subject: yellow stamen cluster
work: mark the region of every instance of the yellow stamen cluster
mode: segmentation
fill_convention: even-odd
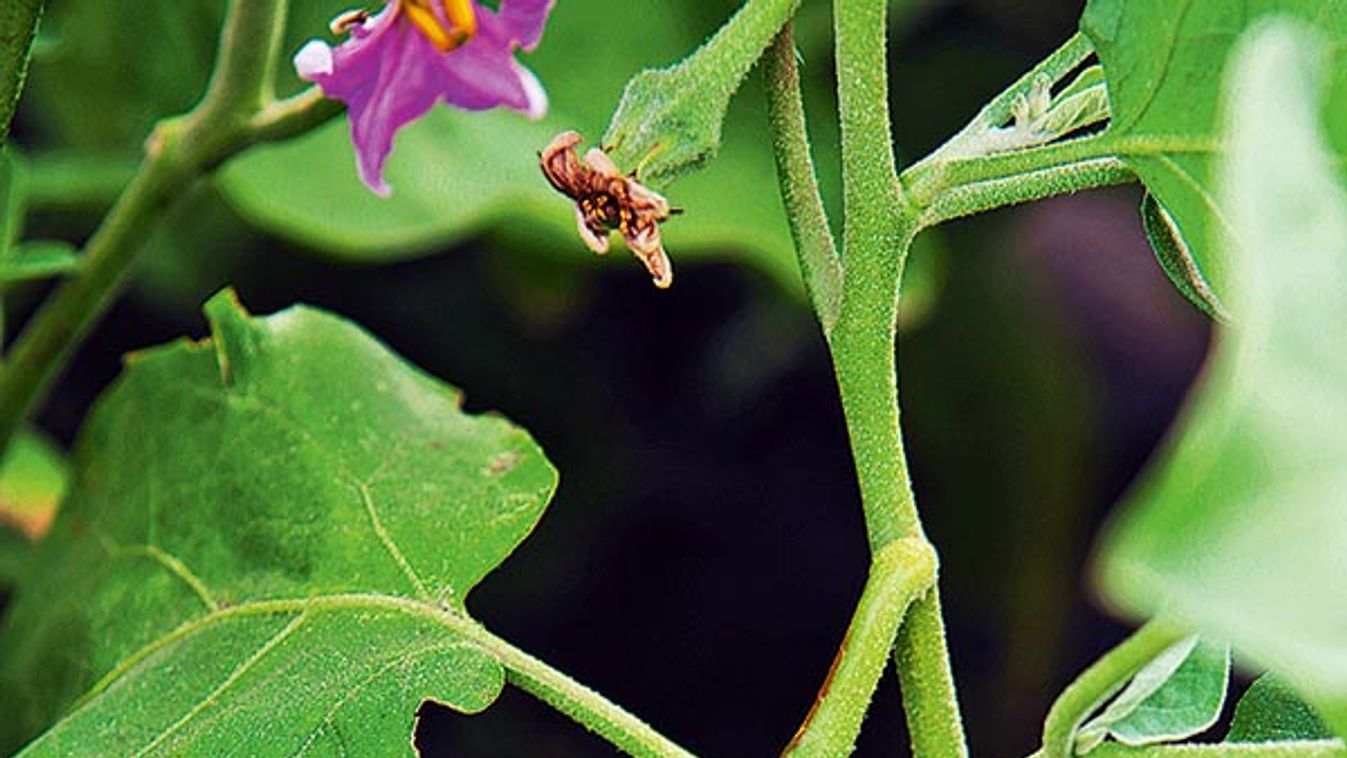
[[[407,17],[425,36],[436,48],[443,52],[449,52],[463,45],[473,37],[477,30],[477,20],[471,0],[401,0],[401,6]],[[431,4],[438,3],[450,24],[445,25]]]

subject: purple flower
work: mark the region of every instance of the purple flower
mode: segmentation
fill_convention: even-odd
[[[530,50],[538,43],[554,0],[501,0],[495,12],[472,0],[391,0],[375,17],[360,11],[344,14],[333,22],[333,32],[350,32],[350,39],[333,49],[320,40],[310,40],[293,59],[300,77],[318,84],[326,96],[346,102],[360,177],[373,192],[386,197],[392,190],[383,178],[383,169],[397,130],[426,113],[438,100],[466,110],[483,110],[506,105],[535,120],[545,113],[548,99],[538,79],[514,58],[515,48]]]

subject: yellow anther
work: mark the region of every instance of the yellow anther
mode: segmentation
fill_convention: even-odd
[[[407,13],[407,17],[436,48],[443,52],[449,52],[463,45],[475,35],[477,28],[476,18],[471,0],[403,0],[403,10]],[[445,25],[430,4],[439,1],[450,25]]]

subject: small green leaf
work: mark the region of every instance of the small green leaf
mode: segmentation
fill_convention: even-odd
[[[54,240],[38,240],[20,244],[6,259],[0,259],[0,285],[45,279],[69,273],[77,268],[79,261],[73,246],[66,242]]]
[[[1231,726],[1224,741],[1231,742],[1261,742],[1324,739],[1332,736],[1317,714],[1297,696],[1291,688],[1270,673],[1256,680],[1245,693],[1236,706]]]
[[[1173,285],[1191,302],[1210,317],[1219,321],[1229,320],[1225,310],[1202,273],[1192,254],[1190,246],[1185,242],[1170,213],[1162,207],[1152,194],[1148,193],[1143,198],[1141,213],[1144,229],[1156,258]]]
[[[1201,642],[1194,636],[1172,646],[1135,674],[1125,689],[1098,715],[1082,726],[1076,736],[1075,751],[1081,755],[1088,753],[1109,737],[1125,744],[1136,746],[1182,740],[1210,728],[1218,719],[1224,704],[1229,681],[1230,653],[1228,646]]]
[[[13,747],[59,715],[66,717],[22,753],[27,758],[63,755],[211,755],[288,756],[309,751],[367,756],[408,756],[416,706],[428,697],[469,713],[487,707],[503,685],[502,667],[474,640],[479,628],[465,613],[465,597],[533,528],[555,488],[557,474],[528,435],[499,417],[464,415],[457,391],[414,369],[354,325],[320,311],[297,307],[266,318],[250,318],[227,292],[207,304],[213,335],[203,342],[182,341],[130,356],[123,376],[98,402],[77,443],[71,491],[18,589],[0,644],[1,747]]]
[[[1196,272],[1222,302],[1227,302],[1225,278],[1229,264],[1215,235],[1228,233],[1234,220],[1218,206],[1215,170],[1223,151],[1219,113],[1223,67],[1240,34],[1271,14],[1290,14],[1317,28],[1331,44],[1330,80],[1327,84],[1328,110],[1347,110],[1347,3],[1318,0],[1191,0],[1180,4],[1169,0],[1089,0],[1080,25],[1095,47],[1107,78],[1112,118],[1107,134],[1116,139],[1115,149],[1172,217],[1190,251]],[[1347,124],[1332,124],[1327,132],[1329,148],[1338,156],[1347,157]]]
[[[1222,210],[1231,223],[1229,297],[1224,298],[1237,319],[1221,333],[1203,385],[1185,412],[1181,430],[1132,495],[1101,549],[1102,587],[1115,602],[1136,614],[1170,614],[1202,631],[1231,641],[1237,650],[1271,667],[1306,697],[1340,736],[1347,733],[1347,589],[1343,561],[1347,545],[1347,329],[1340,328],[1347,310],[1347,192],[1320,118],[1327,118],[1330,130],[1347,122],[1342,110],[1320,110],[1329,61],[1329,40],[1302,24],[1280,20],[1262,27],[1240,46],[1226,91],[1229,157],[1223,168]]]
[[[0,525],[14,528],[32,541],[46,533],[65,490],[67,475],[64,457],[50,441],[34,432],[24,431],[17,435],[9,447],[0,466]]]
[[[678,64],[665,69],[641,71],[628,82],[602,142],[618,166],[635,171],[645,181],[663,184],[703,166],[719,150],[722,126],[732,97],[740,89],[743,79],[799,5],[799,0],[747,0],[734,16],[709,41]]]

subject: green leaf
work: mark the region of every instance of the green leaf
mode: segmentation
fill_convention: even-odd
[[[1229,682],[1230,662],[1230,647],[1200,641],[1194,636],[1180,642],[1166,650],[1135,674],[1124,690],[1099,714],[1082,726],[1076,736],[1075,751],[1081,755],[1088,753],[1109,737],[1125,744],[1136,746],[1181,740],[1207,730],[1217,721],[1223,707]]]
[[[1228,317],[1223,306],[1203,276],[1187,242],[1183,238],[1171,214],[1162,207],[1152,194],[1148,193],[1143,198],[1141,213],[1144,229],[1153,251],[1163,270],[1175,287],[1191,302],[1207,315],[1219,321],[1227,321]]]
[[[1333,59],[1329,68],[1328,109],[1347,110],[1347,4],[1317,0],[1191,0],[1179,3],[1168,0],[1089,0],[1080,25],[1095,46],[1106,75],[1113,116],[1108,131],[1123,158],[1172,217],[1174,224],[1189,247],[1197,276],[1220,301],[1226,301],[1227,262],[1213,235],[1228,233],[1234,220],[1218,206],[1215,180],[1221,148],[1219,113],[1222,67],[1241,32],[1273,13],[1289,14],[1317,27],[1331,45]],[[1328,145],[1337,156],[1347,156],[1347,120],[1328,128]]]
[[[290,756],[306,751],[367,756],[407,755],[416,706],[427,697],[471,713],[492,703],[504,681],[499,662],[476,642],[485,633],[465,614],[465,597],[533,528],[555,488],[557,474],[528,435],[499,417],[464,415],[457,391],[414,369],[354,325],[321,311],[298,306],[267,318],[251,318],[227,292],[206,305],[213,336],[202,342],[181,341],[130,356],[124,374],[96,405],[76,447],[72,488],[17,597],[1,641],[0,706],[9,747],[64,712],[66,717],[22,753],[27,758],[54,755],[213,755]]]
[[[43,10],[44,0],[7,0],[0,9],[0,145],[6,143],[12,118],[24,86],[30,52]]]
[[[1347,590],[1343,560],[1347,547],[1347,331],[1340,328],[1347,311],[1347,192],[1319,117],[1340,128],[1347,114],[1320,106],[1329,63],[1329,40],[1303,25],[1281,20],[1252,34],[1238,52],[1228,87],[1228,160],[1223,169],[1222,207],[1231,222],[1229,304],[1237,320],[1221,334],[1204,383],[1185,412],[1181,430],[1133,494],[1100,551],[1103,589],[1116,603],[1137,614],[1170,614],[1206,633],[1220,637],[1282,675],[1313,704],[1339,735],[1347,734]]]
[[[1290,687],[1269,673],[1261,677],[1250,686],[1236,706],[1231,726],[1225,738],[1226,742],[1262,742],[1325,739],[1332,736],[1315,712],[1299,698]]]
[[[67,477],[64,457],[50,441],[35,432],[25,431],[17,435],[0,463],[0,526],[11,527],[31,539],[36,539],[45,533],[52,520],[65,490]]]
[[[40,240],[22,243],[7,258],[0,260],[0,285],[40,280],[69,273],[75,270],[80,261],[72,245],[66,242],[54,240]]]

